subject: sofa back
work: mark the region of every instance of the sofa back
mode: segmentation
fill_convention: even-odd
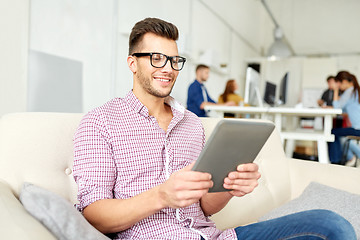
[[[3,116],[0,121],[0,181],[4,181],[9,184],[15,195],[18,196],[23,182],[30,182],[59,194],[73,203],[77,202],[76,196],[77,188],[72,175],[73,153],[73,137],[83,114],[63,113],[17,113]],[[219,228],[227,228],[245,224],[256,221],[259,217],[271,209],[289,200],[290,196],[290,182],[288,166],[277,130],[274,131],[255,160],[259,165],[262,176],[258,186],[253,193],[241,198],[233,198],[223,210],[212,217]],[[206,136],[208,137],[220,118],[202,118]]]
[[[53,191],[59,194],[72,202],[76,202],[76,194],[77,188],[72,175],[73,151],[73,136],[75,131],[78,126],[83,114],[59,113],[16,113],[3,116],[0,121],[0,179],[4,180],[9,184],[17,197],[24,182],[29,182]]]

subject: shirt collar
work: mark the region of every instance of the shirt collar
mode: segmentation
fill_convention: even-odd
[[[149,116],[149,112],[146,106],[143,105],[140,101],[134,94],[132,90],[128,92],[124,99],[129,106],[136,112],[141,114],[142,115],[147,117]],[[165,98],[165,103],[167,103],[171,108],[174,116],[177,115],[177,112],[181,114],[183,116],[185,112],[185,108],[171,96],[169,96]]]
[[[132,90],[130,90],[127,94],[124,99],[125,101],[129,106],[132,109],[136,112],[139,113],[144,116],[148,116],[149,115],[148,110],[139,100],[134,94]]]
[[[204,86],[204,84],[198,80],[196,79],[195,81],[202,86]]]

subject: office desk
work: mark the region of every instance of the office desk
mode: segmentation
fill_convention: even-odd
[[[257,116],[264,119],[269,116],[273,117],[273,121],[280,134],[283,143],[287,140],[285,152],[288,157],[292,157],[292,151],[294,147],[294,140],[302,140],[317,141],[319,162],[324,163],[329,163],[327,143],[334,141],[334,137],[331,133],[333,122],[333,117],[342,113],[342,109],[318,108],[297,108],[275,107],[251,107],[229,106],[206,106],[205,110],[209,112],[212,116],[223,117],[225,112],[228,113],[249,114]],[[318,131],[306,129],[295,129],[291,130],[287,129],[283,126],[282,119],[284,117],[324,117],[324,125],[322,131]]]

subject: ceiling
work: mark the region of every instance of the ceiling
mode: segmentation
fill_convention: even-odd
[[[272,12],[274,17],[283,30],[287,41],[295,53],[295,55],[317,56],[344,55],[360,54],[360,0],[266,0],[267,4]]]

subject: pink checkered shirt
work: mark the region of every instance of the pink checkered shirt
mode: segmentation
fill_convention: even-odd
[[[181,169],[197,159],[204,145],[205,138],[201,121],[192,113],[185,109],[171,97],[166,98],[167,102],[172,107],[173,117],[166,133],[160,128],[155,118],[149,115],[148,110],[134,95],[131,90],[124,99],[116,98],[88,113],[83,119],[75,135],[75,141],[74,178],[78,185],[79,210],[83,210],[86,206],[100,199],[127,199],[163,183],[172,173]],[[235,231],[230,229],[223,232],[217,229],[212,221],[205,216],[198,202],[187,207],[178,209],[166,208],[140,221],[127,230],[117,233],[116,239],[200,239],[200,235],[205,239],[236,239]]]

